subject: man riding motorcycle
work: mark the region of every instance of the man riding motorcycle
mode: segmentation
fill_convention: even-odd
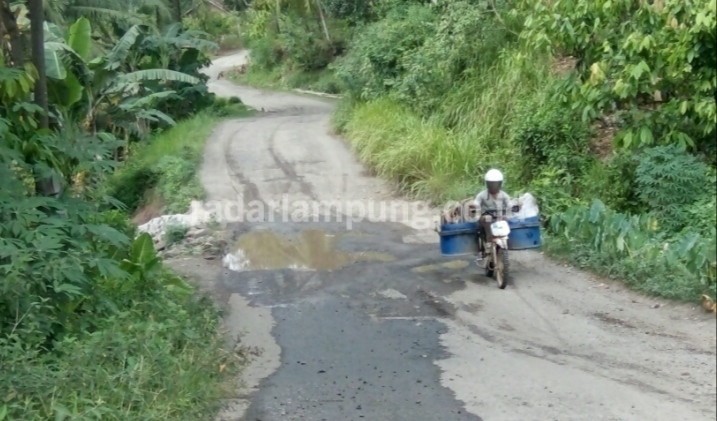
[[[485,245],[487,241],[491,240],[491,233],[490,228],[493,218],[489,215],[482,215],[486,212],[492,213],[497,218],[502,219],[506,218],[511,199],[509,195],[502,190],[503,179],[503,175],[498,169],[491,169],[486,173],[485,178],[486,189],[477,194],[471,208],[479,219],[479,233],[481,241],[481,254],[479,259],[485,258]]]

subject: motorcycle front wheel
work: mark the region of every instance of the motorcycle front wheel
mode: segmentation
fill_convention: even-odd
[[[492,277],[494,276],[495,268],[494,257],[492,252],[485,257],[486,260],[485,265],[485,273],[487,277]]]
[[[496,250],[495,273],[495,278],[497,282],[500,289],[503,289],[507,286],[508,282],[509,265],[508,260],[508,251],[501,248]]]

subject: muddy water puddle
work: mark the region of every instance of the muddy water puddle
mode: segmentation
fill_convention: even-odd
[[[273,270],[284,269],[329,271],[339,269],[350,264],[365,261],[389,262],[395,260],[394,256],[384,253],[369,251],[351,253],[340,250],[336,244],[342,234],[333,234],[320,230],[305,230],[296,235],[281,235],[272,231],[264,230],[256,230],[240,236],[234,248],[235,251],[225,256],[224,261],[225,266],[234,271],[255,270]]]

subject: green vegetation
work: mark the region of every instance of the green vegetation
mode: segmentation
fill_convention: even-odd
[[[191,15],[185,17],[183,21],[187,28],[192,30],[201,31],[209,35],[212,40],[218,44],[220,51],[228,51],[240,49],[244,46],[241,36],[239,13],[235,10],[218,10],[214,8],[209,4],[204,2],[199,2],[192,11]]]
[[[286,80],[293,72],[332,72],[345,98],[333,119],[337,130],[346,135],[362,159],[380,174],[397,182],[406,193],[438,202],[474,194],[483,173],[490,167],[499,167],[508,175],[507,188],[515,194],[529,190],[539,198],[549,239],[547,249],[655,295],[694,301],[704,292],[714,298],[717,261],[715,253],[715,201],[717,57],[714,2],[708,0],[641,2],[628,0],[578,1],[467,0],[455,1],[385,0],[357,6],[354,1],[311,1],[253,2],[243,16],[252,60],[243,81]]]
[[[127,212],[142,205],[150,185],[171,209],[180,210],[200,191],[195,175],[200,150],[212,123],[224,116],[247,112],[239,100],[218,101],[207,91],[206,78],[199,70],[218,47],[199,32],[184,29],[180,24],[185,2],[95,2],[64,0],[48,2],[0,0],[0,223],[0,397],[0,419],[200,419],[210,417],[224,391],[225,376],[236,369],[235,356],[222,350],[223,340],[217,331],[219,315],[212,302],[164,266],[147,234],[138,236]],[[176,242],[184,233],[179,229],[171,231]]]
[[[329,93],[338,93],[340,89],[338,80],[327,68],[334,58],[346,49],[349,36],[355,29],[355,25],[349,20],[332,18],[346,2],[311,0],[253,0],[242,15],[242,35],[245,44],[251,51],[251,64],[246,73],[238,72],[233,75],[234,80],[251,83],[261,87],[288,88],[304,88]],[[361,9],[366,7],[356,5],[352,8]]]
[[[167,229],[165,235],[165,242],[168,246],[182,241],[186,236],[188,232],[188,227],[181,225],[170,225]]]
[[[215,105],[201,112],[154,137],[150,143],[137,144],[132,150],[132,158],[110,177],[105,184],[108,195],[117,199],[125,204],[129,213],[134,213],[146,205],[154,208],[152,213],[183,213],[188,211],[192,200],[200,200],[205,196],[197,176],[201,162],[204,144],[218,121],[227,116],[241,117],[250,115],[250,111],[240,102],[217,99]]]

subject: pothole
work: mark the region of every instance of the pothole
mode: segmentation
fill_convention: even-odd
[[[340,234],[330,234],[321,230],[305,230],[294,236],[280,235],[274,232],[261,230],[250,232],[239,237],[232,253],[226,255],[223,260],[225,266],[234,271],[291,269],[296,270],[314,270],[329,271],[339,269],[350,264],[363,261],[371,261],[388,262],[396,259],[390,254],[372,251],[350,253],[339,250],[337,244]]]

